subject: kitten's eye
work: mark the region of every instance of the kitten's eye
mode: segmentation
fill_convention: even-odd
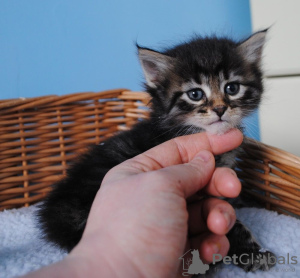
[[[226,83],[224,90],[226,94],[233,96],[239,93],[240,89],[240,85],[237,83],[228,83],[227,85]]]
[[[202,90],[200,89],[193,89],[189,91],[188,90],[187,94],[190,99],[194,101],[198,101],[202,99],[204,94]]]

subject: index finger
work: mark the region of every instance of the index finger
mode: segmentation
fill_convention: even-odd
[[[238,147],[242,143],[243,137],[242,133],[238,129],[233,129],[226,133],[221,135],[208,134],[204,132],[186,136],[178,137],[163,143],[137,156],[122,163],[113,169],[118,169],[118,176],[124,176],[157,170],[170,166],[187,163],[193,160],[194,156],[202,150],[206,150],[216,155],[229,151]]]
[[[175,138],[153,148],[134,158],[137,162],[141,162],[148,165],[146,171],[150,171],[155,170],[173,165],[181,164],[190,162],[195,156],[198,153],[202,150],[207,150],[216,155],[235,149],[242,143],[243,137],[242,133],[238,129],[233,129],[226,133],[221,135],[215,135],[206,133],[206,132],[185,136]]]

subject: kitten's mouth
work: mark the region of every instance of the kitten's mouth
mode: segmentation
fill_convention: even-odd
[[[212,134],[223,134],[228,131],[232,127],[230,123],[228,121],[219,119],[213,122],[212,122],[206,126],[205,130]]]
[[[227,123],[227,121],[220,119],[218,120],[217,120],[209,124],[210,125],[221,123]]]

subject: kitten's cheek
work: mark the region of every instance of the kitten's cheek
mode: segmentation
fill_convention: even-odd
[[[241,190],[241,184],[235,173],[232,169],[231,169],[223,167],[219,168],[216,168],[216,169],[210,181],[205,190],[208,194],[219,197],[221,196],[231,198],[237,197],[240,194]]]

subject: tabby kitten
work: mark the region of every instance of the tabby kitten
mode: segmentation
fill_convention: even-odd
[[[83,155],[68,169],[67,176],[56,184],[53,190],[41,205],[38,212],[38,217],[43,231],[47,239],[69,251],[78,243],[82,235],[92,203],[104,176],[112,167],[149,149],[159,144],[175,137],[205,131],[216,134],[222,134],[234,127],[240,128],[242,118],[257,108],[260,102],[263,89],[260,65],[263,46],[265,41],[266,31],[261,31],[238,43],[225,38],[202,38],[198,37],[162,52],[155,51],[147,48],[138,47],[139,58],[146,78],[146,89],[152,98],[152,109],[150,118],[139,123],[130,130],[118,134],[99,145],[91,146],[89,151]],[[231,247],[230,253],[238,256],[245,253],[264,257],[272,253],[260,251],[261,247],[253,238],[250,232],[238,221],[228,235]],[[216,158],[218,166],[234,167],[236,151],[232,151]],[[258,269],[268,269],[272,264],[264,265],[245,263],[239,265],[249,272]]]

